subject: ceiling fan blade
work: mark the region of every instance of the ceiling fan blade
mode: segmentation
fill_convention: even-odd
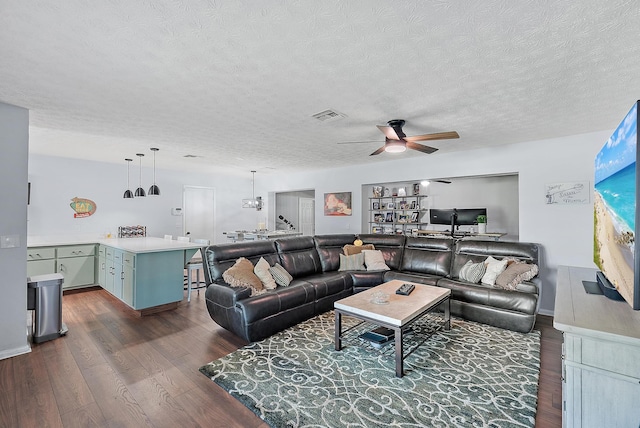
[[[400,138],[396,132],[393,128],[389,126],[385,126],[377,125],[378,129],[389,139],[394,140],[399,140]]]
[[[383,146],[381,147],[369,155],[372,156],[377,155],[383,152],[384,152],[385,148],[385,146]]]
[[[406,142],[406,147],[409,149],[416,150],[425,153],[430,154],[438,150],[439,149],[428,146],[423,145],[409,141]]]
[[[404,139],[409,142],[413,142],[431,140],[451,139],[455,139],[459,138],[459,134],[455,131],[448,132],[436,133],[405,137]]]
[[[446,184],[450,184],[453,182],[446,180],[429,180],[432,181]]]

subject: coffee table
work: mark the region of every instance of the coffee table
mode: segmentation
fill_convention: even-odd
[[[403,330],[429,312],[444,302],[444,329],[450,330],[450,299],[451,290],[444,288],[416,283],[413,291],[409,296],[398,295],[394,293],[400,286],[409,281],[393,280],[372,288],[337,301],[334,303],[335,313],[335,349],[339,352],[342,348],[342,315],[349,316],[394,330],[396,377],[403,377]],[[373,295],[378,292],[383,292],[389,296],[388,303],[380,304],[372,302]]]

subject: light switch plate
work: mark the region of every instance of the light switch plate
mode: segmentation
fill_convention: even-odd
[[[20,246],[20,240],[19,235],[2,235],[4,236],[0,236],[0,248],[16,248]]]

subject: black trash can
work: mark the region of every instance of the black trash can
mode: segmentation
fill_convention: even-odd
[[[32,326],[32,342],[39,343],[54,339],[66,334],[67,329],[62,320],[62,286],[64,279],[62,274],[56,273],[54,274],[39,275],[27,278],[27,309],[33,311]]]

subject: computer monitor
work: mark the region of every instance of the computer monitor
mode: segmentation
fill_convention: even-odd
[[[462,225],[472,225],[477,224],[477,216],[482,215],[487,216],[487,208],[461,209],[455,209],[430,209],[430,223],[434,224],[451,225],[451,232],[453,235],[454,227]]]

